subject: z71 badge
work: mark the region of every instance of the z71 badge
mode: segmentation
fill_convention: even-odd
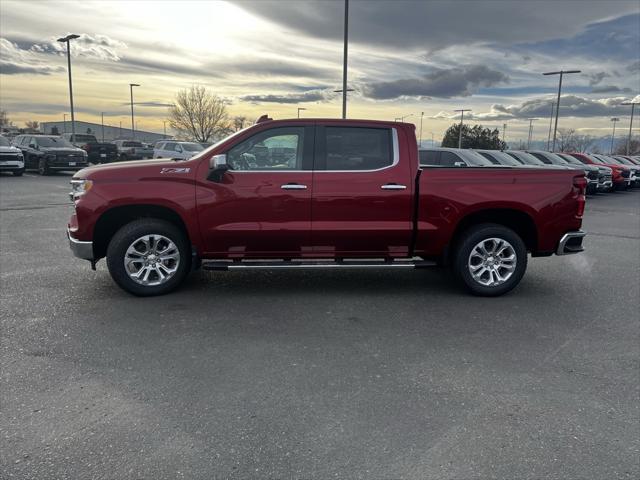
[[[177,168],[173,167],[175,168],[162,168],[160,173],[162,174],[173,173],[175,174],[188,173],[190,172],[190,168]]]

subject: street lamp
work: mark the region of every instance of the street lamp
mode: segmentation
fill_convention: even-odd
[[[103,144],[105,142],[104,127],[104,112],[101,112],[101,120],[102,136],[102,140]]]
[[[555,102],[551,102],[551,110],[549,127],[548,138],[547,147],[547,151],[550,151],[551,134],[552,128],[554,110],[555,106]]]
[[[556,111],[555,122],[553,140],[553,146],[552,151],[555,151],[556,139],[558,120],[558,116],[560,104],[560,99],[562,83],[563,75],[566,74],[581,73],[581,70],[570,70],[566,71],[562,70],[561,71],[547,72],[542,74],[546,76],[551,75],[560,75],[559,79],[558,96],[557,94]]]
[[[297,110],[297,117],[299,120],[300,116],[300,111],[303,111],[307,109],[303,107],[298,107]]]
[[[464,112],[467,111],[472,111],[469,109],[461,109],[457,110],[453,110],[456,112],[460,112],[461,113],[461,117],[459,129],[459,134],[458,149],[461,149],[462,134],[463,120]]]
[[[343,59],[343,78],[342,93],[343,97],[342,106],[342,118],[346,120],[347,96],[347,78],[348,56],[348,22],[349,0],[345,0],[344,7],[344,36]]]
[[[80,35],[74,34],[70,34],[65,37],[58,38],[57,41],[62,43],[66,43],[68,66],[69,87],[70,99],[71,121],[72,133],[74,140],[75,138],[75,122],[73,101],[72,80],[71,68],[70,51],[70,40],[76,39],[80,37]]]
[[[422,136],[422,132],[423,120],[424,112],[421,112],[420,123],[419,141],[419,145],[421,148]]]
[[[622,105],[631,105],[631,116],[630,120],[629,133],[627,143],[626,154],[630,156],[630,146],[632,135],[632,128],[634,112],[634,108],[636,104],[640,104],[640,102],[626,102],[621,104]]]
[[[133,87],[138,87],[142,85],[138,84],[131,83],[129,84],[130,88],[131,108],[131,114],[132,136],[132,140],[135,140],[135,133],[134,114],[133,91]]]
[[[616,117],[612,118],[611,117],[611,122],[613,122],[613,130],[611,140],[610,155],[613,154],[613,150],[615,134],[616,124],[620,119]]]
[[[528,136],[527,149],[530,149],[530,145],[532,138],[533,126],[532,122],[538,120],[534,118],[530,118],[529,121],[529,129]]]
[[[63,133],[67,133],[66,130],[66,118],[67,114],[63,114]]]

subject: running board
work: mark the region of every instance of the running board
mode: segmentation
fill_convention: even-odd
[[[263,261],[257,260],[243,260],[235,261],[231,260],[227,261],[219,260],[214,261],[210,260],[203,260],[201,268],[204,270],[211,270],[260,269],[294,269],[349,268],[353,269],[362,268],[423,268],[436,266],[437,262],[419,259],[386,260],[359,260],[346,259],[342,260],[285,260],[279,261],[267,260]]]

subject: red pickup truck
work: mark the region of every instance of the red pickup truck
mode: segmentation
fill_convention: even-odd
[[[259,268],[392,268],[449,265],[463,286],[476,295],[501,295],[516,286],[525,272],[529,252],[533,257],[582,252],[584,232],[580,231],[585,203],[586,183],[583,170],[537,169],[496,166],[420,166],[413,124],[363,120],[307,119],[274,121],[263,116],[255,125],[234,134],[187,161],[161,160],[136,161],[89,167],[75,174],[71,182],[75,210],[68,225],[68,237],[73,254],[94,264],[105,256],[113,280],[127,292],[142,296],[163,294],[176,288],[191,270],[198,268],[220,270]]]

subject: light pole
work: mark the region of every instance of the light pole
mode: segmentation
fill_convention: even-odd
[[[632,126],[633,122],[634,110],[635,105],[640,103],[640,102],[627,102],[620,104],[623,105],[631,105],[631,114],[629,130],[629,136],[628,134],[626,153],[628,155],[630,155],[630,146],[632,135]]]
[[[531,118],[529,120],[529,129],[528,136],[527,149],[530,149],[530,145],[532,138],[533,127],[533,123],[531,123],[537,119]]]
[[[419,141],[419,145],[421,148],[422,138],[422,132],[423,120],[424,112],[421,112],[420,120],[420,124]]]
[[[567,71],[561,70],[559,71],[542,73],[546,76],[551,75],[560,75],[559,79],[558,96],[557,94],[556,111],[555,122],[553,138],[553,146],[552,151],[555,151],[556,139],[558,120],[558,115],[560,104],[560,100],[562,83],[563,75],[566,74],[581,73],[581,70],[569,70]]]
[[[166,137],[166,121],[163,121],[163,135],[165,139]]]
[[[69,87],[70,101],[70,108],[71,118],[72,136],[75,140],[75,122],[73,101],[72,78],[71,70],[70,49],[70,42],[71,40],[79,38],[80,36],[76,34],[70,34],[65,37],[58,38],[57,41],[62,43],[66,43],[68,66]]]
[[[555,105],[555,102],[551,102],[551,110],[549,127],[548,138],[547,147],[547,151],[550,151],[551,134],[552,128],[553,117]]]
[[[63,114],[63,133],[67,133],[66,130],[66,118],[67,114]]]
[[[297,110],[297,117],[299,120],[300,116],[300,111],[303,111],[307,109],[303,107],[298,107]]]
[[[614,141],[615,135],[616,124],[620,119],[616,117],[612,118],[611,117],[611,122],[613,122],[613,130],[611,139],[610,154],[610,155],[613,154]]]
[[[344,37],[343,60],[343,77],[342,92],[343,96],[342,103],[342,118],[346,120],[347,98],[347,78],[348,56],[348,22],[349,0],[345,0],[344,7]]]
[[[133,92],[133,87],[137,87],[142,85],[130,83],[129,85],[130,87],[131,108],[131,115],[132,135],[132,140],[135,140],[135,134],[134,113]]]
[[[506,146],[505,138],[506,140],[506,135],[507,125],[506,123],[503,124],[503,129],[502,141]]]
[[[101,119],[102,137],[102,141],[104,144],[105,139],[104,132],[104,112],[101,112]]]
[[[460,112],[461,114],[460,124],[459,129],[459,134],[458,149],[461,149],[462,134],[463,122],[464,112],[467,111],[472,111],[469,109],[460,109],[456,110],[453,111],[457,112]]]

